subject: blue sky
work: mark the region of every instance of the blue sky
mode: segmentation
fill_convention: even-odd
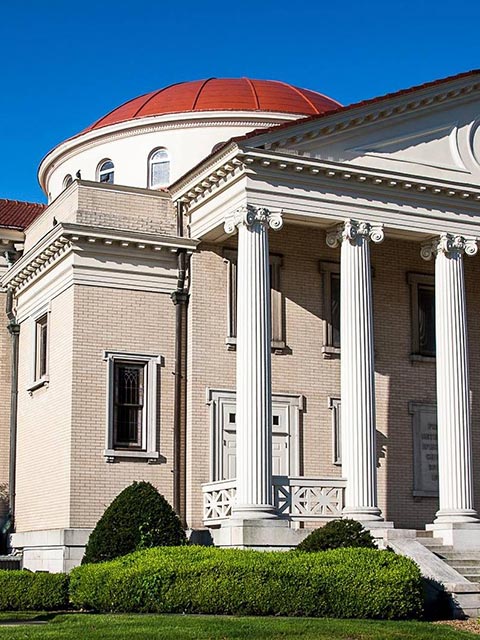
[[[249,77],[281,80],[325,93],[346,104],[475,68],[480,68],[480,2],[443,0],[344,2],[239,0],[227,2],[186,0],[182,2],[106,0],[99,1],[25,0],[18,2],[0,0],[0,55],[2,60],[0,102],[0,197],[45,201],[36,177],[39,161],[51,148],[128,99],[175,82],[210,77]]]

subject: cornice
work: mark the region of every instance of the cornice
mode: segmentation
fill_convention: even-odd
[[[236,174],[244,172],[276,172],[294,176],[302,175],[302,179],[315,181],[318,187],[318,179],[322,178],[330,181],[356,183],[360,186],[390,191],[417,193],[418,197],[427,196],[431,198],[476,203],[480,200],[480,190],[477,185],[420,178],[416,176],[367,168],[345,163],[295,156],[288,156],[277,152],[252,149],[248,151],[240,151],[226,163],[201,176],[181,198],[187,205],[187,211],[216,190],[221,182],[226,183]]]
[[[197,114],[191,118],[192,113],[149,117],[134,121],[128,121],[80,134],[61,143],[53,149],[42,159],[38,171],[38,180],[43,189],[52,172],[63,162],[75,156],[80,150],[85,151],[112,141],[140,135],[165,131],[203,127],[215,127],[234,126],[254,129],[261,128],[269,128],[273,125],[294,120],[299,118],[285,114],[272,113],[270,117],[263,113],[256,117],[249,112],[237,112],[237,118],[230,112],[204,112],[203,115]]]
[[[286,145],[297,145],[303,142],[310,142],[319,137],[327,136],[350,129],[427,109],[431,109],[447,101],[461,99],[480,91],[480,81],[465,84],[466,80],[462,79],[451,84],[423,89],[365,105],[361,104],[320,117],[309,119],[305,122],[299,121],[293,135],[292,126],[279,125],[278,131],[260,132],[255,138],[259,145],[264,144],[266,149],[274,150]],[[246,141],[246,145],[251,146],[252,139]]]
[[[2,286],[18,291],[49,268],[53,263],[58,261],[62,256],[78,247],[86,246],[111,251],[118,254],[119,249],[138,251],[149,254],[150,259],[162,259],[161,253],[166,251],[174,254],[179,249],[184,249],[190,252],[194,252],[199,241],[173,236],[160,236],[149,234],[122,231],[111,229],[102,229],[74,223],[60,223],[55,227],[34,247],[21,258],[6,272],[1,281]]]

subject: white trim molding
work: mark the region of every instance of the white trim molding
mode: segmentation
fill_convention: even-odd
[[[157,354],[147,354],[105,350],[102,357],[107,363],[107,389],[106,420],[107,424],[106,435],[106,445],[104,456],[107,462],[113,462],[117,459],[144,459],[151,463],[159,460],[159,418],[157,408],[157,400],[159,379],[158,372],[158,366],[163,366],[163,357]],[[143,412],[141,445],[139,449],[128,449],[116,448],[114,442],[114,368],[117,361],[132,362],[145,365],[144,395],[144,408]]]

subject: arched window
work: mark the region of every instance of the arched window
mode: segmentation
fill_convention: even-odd
[[[99,166],[97,170],[97,178],[99,182],[103,183],[107,183],[114,184],[114,165],[112,161],[107,159],[102,161]]]
[[[64,189],[71,185],[73,181],[72,175],[68,174],[64,177],[63,183],[63,187]]]
[[[155,151],[150,155],[149,162],[149,168],[148,185],[150,188],[168,185],[170,180],[170,164],[168,151],[162,148]]]

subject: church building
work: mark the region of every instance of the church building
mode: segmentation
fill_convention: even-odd
[[[0,199],[0,291],[3,319],[0,323],[0,521],[27,569],[65,571],[80,563],[90,531],[116,495],[133,481],[148,480],[168,499],[196,541],[222,546],[289,549],[311,530],[339,517],[359,519],[380,540],[423,536],[453,548],[480,548],[480,436],[480,154],[480,71],[473,71],[347,106],[317,92],[277,81],[214,78],[175,84],[128,101],[47,153],[37,172],[48,205]]]

